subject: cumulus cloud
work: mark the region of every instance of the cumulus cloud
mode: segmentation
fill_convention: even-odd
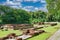
[[[10,6],[14,8],[18,8],[21,7],[21,2],[20,4],[19,0],[15,1],[13,0],[14,1],[7,0],[7,1],[2,4],[5,5]]]
[[[36,2],[40,0],[23,0],[25,1],[29,1],[30,2],[31,1]]]
[[[26,7],[21,8],[27,11],[33,11],[34,10],[34,6],[24,6]]]
[[[41,3],[46,3],[46,1],[44,0],[40,0]]]
[[[32,2],[30,1],[34,2],[38,2],[45,3],[47,2],[44,0],[25,0],[23,1]]]
[[[34,9],[35,11],[42,10],[40,11],[48,12],[47,8],[45,7],[38,7],[40,8],[36,7]]]
[[[37,7],[35,7],[34,10],[39,10],[39,8]]]
[[[44,1],[46,0],[15,0],[9,1],[11,0],[5,0],[7,1],[3,3],[3,5],[12,6],[10,7],[17,8],[21,8],[27,11],[31,11],[38,10],[47,11],[46,7],[45,6],[47,5],[44,4],[43,7],[36,7],[32,5],[33,6],[25,6],[23,7],[21,2],[24,2],[22,1],[27,2],[32,2],[30,1],[34,2],[38,2],[38,1],[42,3],[47,3]]]
[[[46,12],[48,12],[47,7],[46,9],[46,5],[45,7],[40,7],[39,10]]]
[[[44,2],[45,4],[45,0],[12,0],[15,1],[21,2],[25,1],[30,2],[31,1],[36,2],[41,1],[39,2]]]
[[[21,0],[12,0],[15,1],[23,1]]]
[[[30,6],[26,6],[21,9],[23,9],[27,11],[35,11],[36,9],[36,11],[40,10],[46,12],[48,12],[47,8],[45,7],[47,6],[43,7],[38,7]]]
[[[29,9],[34,7],[32,6],[26,6],[23,8],[28,8]]]

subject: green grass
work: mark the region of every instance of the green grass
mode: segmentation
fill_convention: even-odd
[[[27,39],[28,40],[46,40],[58,30],[60,24],[56,25],[58,26],[50,26],[46,28],[43,28],[41,29],[46,31],[46,33],[41,34],[37,36]],[[40,30],[40,29],[39,28],[39,30]]]
[[[11,33],[16,33],[16,35],[20,35],[22,32],[23,31],[15,30],[3,31],[0,30],[0,38],[5,36]]]

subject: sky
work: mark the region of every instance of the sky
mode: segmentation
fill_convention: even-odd
[[[0,0],[0,4],[8,6],[15,8],[21,8],[27,11],[31,11],[40,10],[47,12],[46,3],[46,1],[44,0]]]

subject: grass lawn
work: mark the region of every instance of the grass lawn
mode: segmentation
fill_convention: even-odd
[[[0,38],[5,36],[11,33],[16,33],[16,35],[20,35],[22,32],[23,31],[15,30],[3,31],[0,30]]]
[[[37,36],[27,39],[28,40],[47,40],[47,38],[48,38],[56,32],[59,28],[60,24],[56,25],[58,26],[50,26],[46,28],[43,28],[41,29],[46,31],[46,33],[41,34]]]

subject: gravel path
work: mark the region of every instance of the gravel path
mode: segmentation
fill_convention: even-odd
[[[55,34],[51,36],[48,40],[60,40],[60,30],[58,30]]]

